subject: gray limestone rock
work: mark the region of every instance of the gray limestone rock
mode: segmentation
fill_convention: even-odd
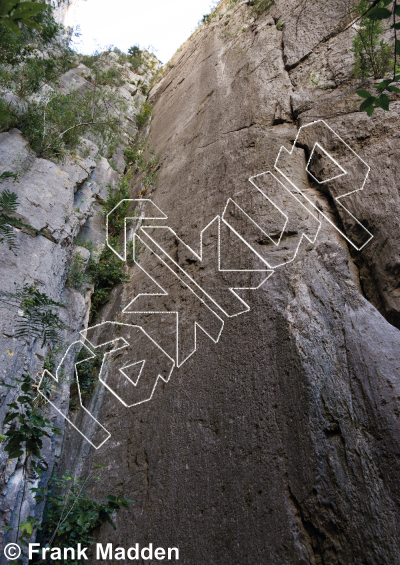
[[[69,424],[65,425],[60,466],[82,476],[94,462],[107,468],[89,492],[96,499],[112,493],[134,499],[129,511],[117,513],[115,531],[107,524],[95,532],[96,540],[127,548],[137,543],[179,548],[181,564],[368,565],[396,564],[399,560],[400,504],[399,416],[400,383],[398,123],[400,103],[394,94],[389,113],[378,109],[371,118],[358,110],[350,47],[354,32],[337,33],[348,18],[347,2],[301,3],[279,0],[268,13],[256,18],[250,2],[222,3],[209,23],[201,26],[176,54],[149,96],[154,111],[149,129],[140,132],[160,159],[157,182],[145,189],[140,171],[131,179],[130,196],[144,198],[136,217],[150,208],[150,198],[168,219],[135,221],[134,228],[142,241],[128,264],[130,281],[115,287],[97,322],[112,322],[88,331],[93,342],[108,352],[101,378],[111,387],[99,384],[87,406],[112,437],[97,451]],[[106,238],[98,201],[105,198],[107,184],[115,184],[124,168],[121,157],[114,172],[106,158],[96,159],[95,148],[81,168],[78,161],[59,166],[32,156],[25,140],[16,130],[0,136],[1,170],[23,170],[20,182],[9,186],[20,192],[20,215],[48,236],[17,232],[21,252],[16,256],[2,247],[0,260],[6,291],[23,282],[41,283],[51,297],[69,302],[63,314],[75,331],[66,339],[77,340],[77,330],[87,326],[91,288],[82,295],[65,285],[70,260],[78,242],[91,240],[98,250]],[[20,343],[13,334],[17,313],[6,310],[1,334],[2,370],[9,376],[42,369],[45,352],[36,344]],[[158,379],[153,390],[149,373],[135,384],[121,378],[119,369],[129,369],[127,352],[111,351],[110,340],[127,339],[133,361],[149,360],[165,378],[166,358],[178,361],[169,379]],[[3,521],[21,504],[21,471],[3,459]],[[135,129],[133,103],[120,137],[125,144]],[[64,81],[85,89],[84,69],[76,69]],[[142,341],[128,325],[140,325],[154,341]],[[45,452],[49,470],[61,446],[57,445]],[[83,411],[69,415],[76,426],[86,425]],[[58,399],[65,413],[68,396],[67,385]],[[103,65],[118,64],[116,54],[107,54]],[[130,83],[138,83],[126,64],[122,69]],[[135,403],[143,387],[147,401],[151,386],[151,401]],[[134,91],[132,84],[121,88],[126,101]],[[304,126],[318,120],[317,137]],[[368,166],[370,170],[362,192],[357,190]],[[361,249],[365,229],[374,237]],[[148,248],[158,251],[165,263],[156,260]],[[180,312],[177,347],[175,310]],[[336,198],[345,194],[346,211]],[[328,125],[341,139],[328,136]],[[91,420],[87,432],[97,431]]]

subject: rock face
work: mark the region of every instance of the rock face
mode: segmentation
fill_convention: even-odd
[[[135,499],[130,509],[116,515],[116,532],[107,525],[95,534],[99,542],[127,548],[132,546],[179,547],[181,564],[376,565],[398,562],[400,522],[399,499],[400,366],[399,211],[398,167],[400,146],[397,127],[400,101],[392,101],[389,113],[377,109],[371,119],[358,111],[359,100],[353,90],[351,45],[354,29],[339,35],[340,26],[348,21],[347,3],[341,1],[311,5],[280,0],[264,15],[257,17],[248,2],[222,2],[213,17],[173,57],[168,72],[150,93],[153,115],[147,141],[161,158],[156,186],[148,186],[142,173],[132,178],[131,197],[151,200],[168,219],[136,221],[136,263],[129,262],[130,281],[116,289],[97,322],[110,322],[88,332],[88,340],[99,347],[121,338],[130,344],[127,352],[110,348],[101,378],[109,387],[99,386],[88,408],[112,437],[95,451],[69,424],[65,428],[61,467],[83,474],[94,462],[107,468],[90,493],[99,499],[110,493]],[[156,383],[132,376],[133,388],[118,372],[144,360],[157,364],[161,378]],[[136,330],[121,324],[139,325],[163,350],[162,354]],[[93,175],[108,179],[108,164],[101,162]],[[142,382],[151,401],[139,404]],[[167,359],[177,364],[170,377]],[[53,238],[62,232],[54,223]]]
[[[16,215],[29,227],[15,230],[17,249],[14,254],[3,241],[0,248],[1,291],[11,293],[25,285],[35,286],[53,300],[65,304],[57,313],[69,329],[63,333],[63,346],[51,354],[48,344],[42,348],[42,341],[28,336],[24,340],[17,339],[16,332],[19,316],[18,305],[0,295],[1,313],[1,380],[11,384],[10,378],[20,378],[28,373],[36,377],[37,384],[44,367],[52,370],[48,362],[59,363],[66,347],[80,339],[79,332],[87,326],[93,285],[87,284],[78,291],[66,282],[74,256],[78,251],[86,264],[91,253],[79,244],[90,240],[95,250],[101,250],[105,244],[105,226],[102,204],[107,198],[109,187],[116,185],[125,169],[123,150],[134,138],[137,132],[135,118],[146,98],[135,85],[139,80],[148,86],[153,74],[143,65],[140,76],[131,71],[129,64],[119,65],[113,53],[103,54],[100,63],[105,70],[112,69],[122,73],[121,85],[116,88],[116,94],[126,100],[125,113],[122,117],[120,144],[112,158],[113,168],[93,140],[83,139],[75,154],[58,163],[37,157],[29,147],[29,143],[16,128],[0,134],[0,174],[7,171],[17,174],[18,180],[1,181],[0,191],[9,190],[17,195],[19,204]],[[44,447],[41,453],[43,473],[41,478],[30,468],[28,478],[23,476],[23,458],[8,461],[6,452],[0,450],[0,504],[1,544],[16,541],[16,531],[4,532],[3,526],[15,527],[29,515],[41,520],[43,505],[37,505],[29,488],[47,485],[55,462],[61,451],[61,438],[44,438]],[[63,379],[53,388],[56,407],[64,413],[68,414],[71,383],[74,377],[74,355],[69,355],[66,360]],[[85,77],[90,70],[83,65],[79,65],[61,77],[60,86],[64,93],[79,89],[88,89],[91,85]],[[0,417],[2,423],[11,403],[18,397],[18,390],[1,387],[0,398]],[[59,413],[46,410],[53,424],[63,431],[65,420]],[[8,562],[1,551],[0,563]],[[2,433],[10,427],[2,425]],[[146,52],[144,57],[153,58]]]
[[[172,317],[137,313],[181,310],[181,338],[174,372],[168,383],[159,383],[150,402],[127,409],[108,390],[97,404],[97,417],[112,435],[106,446],[93,453],[93,462],[106,466],[108,472],[92,493],[100,497],[106,490],[134,498],[132,511],[117,515],[117,532],[105,526],[97,538],[126,548],[135,544],[180,548],[180,562],[187,564],[377,564],[399,562],[399,422],[400,408],[399,259],[398,124],[399,102],[394,101],[388,114],[378,109],[371,119],[359,111],[351,77],[353,29],[338,35],[339,24],[347,21],[346,5],[339,2],[297,8],[290,2],[277,2],[270,13],[256,18],[247,3],[222,3],[215,17],[195,34],[172,59],[169,72],[152,91],[153,115],[150,132],[150,147],[163,156],[157,186],[145,194],[169,217],[165,222],[144,221],[143,225],[171,226],[172,230],[141,230],[140,266],[130,267],[131,282],[122,287],[101,318],[140,325],[174,358],[175,337]],[[235,285],[234,277],[216,275],[215,264],[206,259],[217,244],[218,232],[206,229],[203,262],[184,247],[178,237],[200,254],[200,231],[221,215],[258,254],[253,253],[223,222],[221,230],[221,255],[224,269],[266,269],[263,258],[277,269],[258,290],[239,292],[250,311],[229,318],[214,305],[223,303],[233,313],[238,306],[223,291]],[[146,250],[146,245],[159,252],[164,259],[174,272],[178,263],[215,301],[205,300],[225,324],[217,344],[218,320],[201,317],[204,307],[183,291]],[[289,159],[280,159],[280,173],[274,166],[282,145],[290,153],[300,127],[322,118],[359,157],[334,138],[321,142],[334,160],[322,152],[313,154],[315,139],[305,133]],[[296,217],[297,228],[284,223],[247,179],[270,170],[282,184],[270,198],[279,199],[290,220]],[[65,467],[87,449],[70,430],[64,449]],[[168,298],[139,297],[151,284],[143,269],[168,291]],[[372,168],[362,191],[346,198],[346,211],[336,197],[361,187],[367,173],[359,158]],[[213,338],[198,330],[197,349],[184,364],[181,360],[193,352],[193,320],[199,320]],[[337,163],[354,176],[319,184],[331,177]],[[106,373],[111,380],[121,365],[111,359]],[[140,178],[132,183],[132,198],[144,189]],[[114,337],[111,328],[96,336],[97,343]],[[261,280],[248,275],[247,286],[257,286]],[[360,249],[367,229],[374,237]],[[232,198],[242,210],[226,204]],[[283,227],[280,246],[275,245]],[[286,177],[302,191],[301,196]]]
[[[47,3],[52,5],[55,9],[55,15],[56,19],[66,27],[71,29],[75,27],[77,23],[77,10],[79,6],[80,0],[61,0],[61,2],[56,0],[52,0]]]

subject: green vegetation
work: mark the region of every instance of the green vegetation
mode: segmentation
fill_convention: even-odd
[[[110,214],[108,218],[108,233],[115,237],[120,234],[124,227],[125,217],[129,206],[129,202],[121,204],[113,214],[109,213],[123,200],[129,199],[130,197],[128,189],[129,187],[129,182],[127,177],[123,176],[115,188],[108,184],[108,197],[102,207],[104,216]]]
[[[16,324],[15,337],[18,339],[42,339],[42,348],[47,344],[54,344],[61,341],[60,331],[67,329],[71,329],[53,312],[54,307],[65,308],[65,305],[52,300],[45,294],[40,292],[36,286],[26,284],[22,287],[16,287],[16,293],[0,291],[0,295],[8,305],[19,308],[21,312]]]
[[[145,125],[152,114],[152,109],[151,105],[147,102],[146,101],[143,105],[141,112],[136,116],[136,123],[138,128],[140,129]]]
[[[58,435],[62,434],[59,429],[51,425],[49,420],[43,416],[37,401],[40,395],[33,379],[29,374],[20,379],[10,379],[18,384],[16,386],[1,382],[1,386],[22,391],[15,401],[7,405],[9,409],[2,425],[10,424],[10,428],[0,436],[0,441],[5,443],[4,449],[10,459],[24,458],[22,467],[23,477],[23,490],[21,502],[21,507],[25,497],[29,466],[40,476],[42,472],[40,465],[34,461],[31,457],[40,458],[43,443],[42,437],[51,437],[49,432]],[[32,536],[34,527],[38,525],[38,521],[30,515],[25,523],[18,520],[18,542],[25,547],[28,539]],[[11,564],[22,565],[23,561],[11,561]],[[5,532],[13,529],[9,526],[4,526]]]
[[[99,477],[93,477],[91,472],[85,479],[72,478],[67,471],[60,478],[54,477],[48,489],[44,487],[30,489],[35,495],[36,502],[39,504],[46,500],[43,526],[32,516],[28,516],[25,523],[18,519],[18,541],[20,545],[26,547],[36,528],[39,532],[39,538],[43,546],[74,547],[79,543],[86,547],[92,543],[92,532],[104,523],[109,523],[115,530],[115,525],[112,519],[113,514],[123,509],[128,509],[132,500],[120,496],[108,495],[105,500],[97,501],[89,497],[84,490]],[[29,374],[21,379],[12,379],[17,385],[2,383],[0,386],[22,390],[15,402],[11,402],[3,424],[10,424],[10,428],[0,437],[0,441],[4,443],[9,459],[23,458],[23,491],[21,501],[21,508],[25,497],[30,466],[41,477],[43,468],[32,457],[40,459],[44,436],[51,437],[50,433],[60,435],[60,430],[50,424],[49,420],[45,418],[37,402],[39,395],[35,381]],[[54,564],[68,563],[70,565],[79,565],[80,561],[51,559]],[[22,565],[24,560],[20,559],[10,564]],[[4,532],[12,530],[12,526],[4,526]]]
[[[370,4],[367,0],[363,0],[356,6],[356,12],[361,18],[359,22],[359,28],[353,42],[353,51],[355,56],[353,73],[356,77],[364,80],[370,77],[377,79],[384,77],[390,71],[391,67],[392,50],[390,45],[382,40],[383,28],[382,21],[369,18],[368,15],[363,16]]]
[[[135,172],[146,173],[143,178],[143,184],[146,189],[149,186],[154,186],[157,178],[157,171],[161,156],[156,154],[154,150],[150,150],[150,159],[145,159],[145,153],[149,147],[144,141],[133,147],[126,148],[124,154],[125,159],[129,168],[130,173]]]
[[[128,53],[131,58],[130,62],[134,71],[138,71],[140,67],[141,67],[143,63],[143,59],[142,52],[139,47],[140,46],[134,45],[136,46],[133,46],[128,49]]]
[[[107,496],[105,500],[96,501],[86,494],[87,488],[100,477],[94,477],[92,472],[82,480],[73,477],[66,471],[61,477],[53,476],[48,489],[42,488],[31,489],[36,493],[35,497],[38,504],[46,500],[43,524],[38,537],[44,547],[75,548],[79,542],[84,547],[88,547],[94,540],[92,535],[93,531],[104,523],[109,523],[115,530],[116,528],[112,518],[114,514],[122,509],[129,509],[129,504],[133,502],[131,499],[112,495]],[[81,561],[69,559],[64,561],[60,555],[60,559],[51,559],[55,565],[81,565]],[[38,563],[42,562],[38,559]]]
[[[400,92],[400,89],[392,84],[400,81],[400,70],[397,64],[397,55],[400,55],[400,42],[397,38],[397,32],[400,28],[400,23],[395,18],[400,16],[400,5],[390,0],[376,0],[370,1],[362,0],[355,8],[359,29],[353,43],[353,50],[355,54],[354,72],[355,76],[364,79],[371,76],[375,79],[383,79],[375,88],[378,95],[367,90],[358,90],[357,94],[364,99],[360,106],[360,110],[365,111],[370,117],[375,108],[379,107],[388,112],[390,100],[386,93]],[[385,26],[381,24],[387,19],[390,26],[394,33],[394,50],[382,40],[382,36]],[[385,78],[389,73],[391,67],[391,78]],[[392,4],[391,11],[386,7]]]
[[[98,376],[102,361],[101,355],[95,355],[92,359],[87,359],[88,355],[88,352],[86,348],[82,348],[78,354],[76,361],[76,363],[79,363],[78,369],[79,379],[79,384],[81,395],[84,397],[90,396],[94,391],[98,382]]]
[[[114,87],[122,85],[124,81],[119,69],[113,67],[102,71],[96,63],[101,56],[83,57],[91,70],[90,75],[86,77],[91,87],[83,91],[62,92],[57,89],[61,75],[78,64],[79,58],[69,47],[69,37],[60,25],[55,22],[51,7],[40,3],[31,3],[40,7],[40,13],[34,17],[37,24],[34,30],[23,26],[20,33],[10,30],[4,23],[0,23],[0,123],[2,131],[17,126],[30,141],[32,148],[41,156],[60,160],[67,152],[75,150],[80,144],[80,137],[89,130],[94,133],[101,151],[107,156],[107,149],[115,146],[120,130],[120,116],[127,105],[115,92],[102,88],[105,85]],[[43,89],[46,85],[51,87],[50,94],[43,96]],[[16,97],[8,97],[8,103],[1,95],[6,92]],[[119,57],[127,60],[128,56],[119,51]],[[36,93],[41,93],[40,98],[31,98]],[[8,0],[7,4],[15,4],[14,0]],[[50,51],[52,56],[45,56]]]
[[[39,30],[41,29],[40,25],[31,17],[36,16],[45,10],[46,5],[34,2],[21,2],[21,0],[3,0],[0,5],[0,22],[7,28],[15,34],[20,35],[20,24],[23,24],[29,28]]]
[[[10,250],[14,251],[17,249],[17,245],[15,241],[15,235],[13,227],[21,227],[23,226],[22,222],[14,217],[13,216],[17,209],[19,204],[18,199],[16,194],[6,189],[0,195],[0,243],[6,242]]]
[[[125,262],[119,259],[109,247],[105,247],[101,253],[98,262],[91,260],[89,264],[88,271],[89,276],[94,285],[94,292],[91,298],[91,319],[97,314],[99,310],[109,299],[112,291],[115,286],[121,283],[130,281],[129,277],[125,272]],[[119,242],[117,237],[109,242],[114,246]]]
[[[85,273],[85,260],[79,252],[75,252],[71,264],[69,268],[68,276],[66,284],[71,287],[79,291],[86,285],[88,281],[88,277]]]
[[[19,204],[18,198],[15,193],[5,189],[0,195],[0,243],[4,242],[8,244],[10,250],[15,254],[18,247],[15,240],[15,234],[12,227],[20,228],[24,227],[37,233],[41,233],[31,226],[24,223],[12,215],[15,214]],[[7,180],[13,179],[14,182],[18,181],[18,174],[6,171],[0,175],[0,183]]]
[[[74,91],[67,94],[56,92],[52,93],[46,101],[30,102],[27,111],[17,120],[17,124],[22,133],[30,140],[32,148],[36,151],[39,156],[61,158],[68,151],[76,149],[80,144],[81,135],[88,130],[94,131],[99,137],[100,147],[106,153],[105,147],[114,145],[119,133],[119,119],[116,115],[118,111],[123,109],[123,104],[114,93],[101,89],[99,83],[93,83],[93,88],[85,92]]]
[[[86,282],[94,284],[94,292],[91,298],[91,318],[95,317],[99,310],[109,299],[113,288],[118,284],[129,281],[129,277],[125,272],[125,263],[116,256],[107,245],[102,251],[98,259],[90,258],[86,274],[83,266],[84,262],[80,254],[75,254],[70,268],[67,283],[79,291]],[[104,216],[108,215],[108,232],[110,236],[110,243],[113,247],[118,245],[119,236],[124,228],[126,215],[129,205],[129,201],[120,205],[114,213],[110,214],[119,203],[130,198],[128,189],[129,181],[127,176],[123,176],[115,187],[108,185],[109,189],[107,200],[103,203],[102,210]],[[93,253],[93,244],[89,242],[78,242],[79,245],[88,249]]]
[[[60,75],[72,67],[76,58],[68,46],[69,39],[63,31],[62,27],[54,20],[51,7],[42,2],[20,2],[13,0],[2,0],[0,4],[0,35],[0,91],[12,93],[21,98],[37,93],[44,85],[54,83]],[[2,99],[0,105],[0,121],[2,130],[16,124],[18,110],[16,105]],[[51,49],[52,57],[47,57],[42,54]],[[8,10],[8,17],[3,16]],[[17,21],[12,20],[17,16]]]
[[[8,404],[9,409],[2,425],[13,423],[18,423],[18,426],[11,425],[10,429],[4,435],[5,449],[9,458],[13,459],[21,457],[24,453],[28,456],[40,457],[40,451],[42,448],[42,436],[50,437],[47,430],[60,435],[60,430],[50,425],[50,421],[42,416],[36,405],[36,400],[39,393],[31,388],[34,382],[29,374],[22,379],[12,379],[14,382],[21,383],[21,390],[23,394],[17,397],[17,401]],[[4,387],[17,389],[17,386],[1,383]]]
[[[250,4],[252,12],[256,15],[259,16],[264,14],[267,13],[274,4],[274,0],[253,0]]]

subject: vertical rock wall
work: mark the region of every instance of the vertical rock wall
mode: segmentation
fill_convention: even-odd
[[[81,474],[95,462],[106,468],[90,493],[99,499],[110,493],[134,499],[131,509],[116,515],[117,531],[106,525],[96,534],[98,541],[124,547],[152,544],[156,547],[179,547],[181,564],[374,565],[399,562],[399,417],[400,413],[399,254],[398,125],[399,101],[392,101],[389,112],[377,109],[371,119],[358,111],[359,100],[354,93],[351,47],[354,29],[339,35],[340,26],[348,21],[348,4],[341,2],[296,3],[279,0],[266,14],[256,18],[250,2],[222,2],[216,14],[174,56],[165,75],[152,92],[153,115],[147,139],[153,152],[161,156],[157,183],[150,187],[139,171],[131,183],[131,198],[150,199],[169,217],[165,220],[144,220],[141,225],[173,228],[138,230],[142,243],[136,250],[136,263],[128,262],[130,282],[116,289],[97,321],[140,325],[178,364],[168,382],[158,382],[150,401],[127,409],[107,387],[98,386],[90,405],[92,413],[112,435],[102,448],[95,450],[69,425],[65,426],[61,466]],[[365,235],[336,199],[340,190],[349,192],[345,179],[319,184],[330,176],[336,162],[347,171],[357,171],[353,154],[334,138],[328,148],[335,161],[327,161],[322,151],[313,155],[315,139],[299,128],[322,118],[371,169],[363,191],[346,201],[349,210],[374,237],[358,252],[350,242]],[[68,261],[60,241],[76,231],[79,222],[67,207],[68,223],[63,228],[57,206],[45,215],[52,253],[44,253],[58,264]],[[137,334],[108,324],[88,336],[100,344],[120,337],[132,340],[131,352],[151,360],[152,345],[143,345]],[[247,179],[271,170],[282,185],[264,184],[261,190],[278,187],[282,194],[273,194],[290,220],[287,225]],[[121,384],[121,395],[130,393],[118,370],[129,361],[113,348],[102,375],[108,385]],[[35,163],[45,168],[71,202],[74,168],[56,170],[51,163]],[[226,290],[237,285],[228,271],[240,269],[249,272],[240,278],[240,297],[250,307],[236,316],[239,301]],[[62,275],[43,260],[49,287],[57,298],[63,290]],[[18,468],[4,475],[4,500],[16,501]],[[155,289],[146,273],[165,284],[166,296],[141,296]],[[176,282],[177,263],[192,277],[191,289]],[[82,325],[86,305],[81,297],[73,309],[76,327]],[[169,270],[165,270],[148,250],[162,247]],[[107,163],[100,162],[89,180],[108,175]],[[13,351],[12,329],[4,332],[3,351]],[[274,273],[262,284],[263,258],[274,267]],[[180,309],[182,335],[176,349],[176,309]],[[17,131],[3,135],[7,143],[24,143]],[[208,291],[204,303],[198,300],[198,285]],[[220,275],[215,263],[219,248],[224,273]],[[205,226],[204,254],[201,258],[200,235]],[[261,233],[247,218],[270,229]],[[280,171],[274,166],[282,145]],[[193,342],[195,320],[209,333],[197,329]],[[4,357],[11,365],[15,358],[4,352]],[[301,198],[287,178],[302,190]],[[214,223],[217,214],[227,221]],[[228,226],[244,236],[239,239]],[[242,207],[243,215],[229,198]]]
[[[219,296],[221,279],[212,282],[209,262],[199,271],[200,260],[183,247],[178,237],[199,254],[201,230],[222,213],[230,197],[242,204],[254,222],[270,221],[272,210],[263,211],[248,178],[273,169],[281,146],[291,151],[300,127],[321,118],[372,168],[363,192],[348,205],[374,238],[359,252],[347,242],[355,229],[335,197],[335,182],[321,186],[305,170],[315,142],[305,135],[283,168],[312,204],[299,220],[309,240],[302,239],[294,261],[279,269],[257,290],[240,292],[251,310],[231,319],[218,312],[225,324],[217,344],[201,331],[197,331],[197,350],[165,383],[159,382],[151,401],[128,410],[105,388],[95,414],[112,435],[103,448],[92,452],[92,461],[106,466],[106,472],[91,494],[101,497],[106,491],[134,498],[131,512],[118,513],[116,531],[105,525],[97,539],[127,548],[135,544],[180,548],[181,564],[377,564],[398,562],[399,494],[400,335],[398,328],[399,195],[398,188],[398,100],[391,103],[390,112],[376,111],[371,119],[359,111],[351,75],[352,57],[350,50],[354,29],[338,35],[339,26],[348,20],[347,4],[339,2],[295,3],[289,1],[274,4],[269,13],[256,18],[248,2],[222,2],[216,16],[205,25],[173,56],[168,72],[150,94],[154,108],[149,137],[151,148],[162,157],[157,185],[145,193],[168,217],[167,221],[142,223],[171,227],[177,236],[155,230],[146,232],[163,247],[167,255],[209,288],[209,294]],[[120,312],[151,284],[142,269],[157,279],[159,271],[151,255],[142,246],[138,264],[130,267],[131,282],[123,286],[100,319],[140,325],[174,357],[175,335],[172,317]],[[266,235],[251,236],[259,252],[277,264],[301,237],[298,228],[284,228],[279,250]],[[260,268],[260,259],[238,240],[224,233],[226,269]],[[167,312],[184,306],[185,319],[200,319],[203,306],[183,297],[183,289],[170,281],[164,306]],[[68,467],[87,445],[71,429],[66,436],[63,464]],[[136,310],[155,311],[163,301],[141,297]],[[353,160],[338,145],[331,148],[333,156],[350,169]],[[143,189],[141,175],[132,182],[131,195],[135,199]],[[299,204],[290,199],[284,201],[289,217],[298,214]],[[310,242],[316,215],[322,226],[314,243]],[[121,365],[111,360],[106,373],[111,380]],[[232,212],[229,221],[245,226],[244,219]],[[324,162],[314,168],[327,178]],[[96,339],[115,338],[111,330]],[[276,238],[283,226],[269,235]]]
[[[87,264],[91,253],[79,244],[91,240],[95,251],[101,251],[105,244],[105,223],[101,205],[107,198],[109,188],[116,184],[125,170],[124,148],[133,141],[137,132],[135,117],[142,107],[145,97],[137,86],[138,81],[148,87],[152,78],[152,73],[145,64],[138,74],[132,71],[129,63],[120,66],[116,53],[103,54],[99,63],[105,70],[113,68],[122,75],[121,84],[115,90],[115,95],[124,99],[125,107],[121,122],[120,143],[110,162],[101,154],[94,135],[88,134],[93,140],[84,139],[76,152],[59,163],[37,157],[18,130],[0,133],[0,172],[9,171],[18,174],[18,181],[9,180],[1,183],[1,189],[17,193],[18,200],[17,217],[33,229],[15,229],[17,249],[13,253],[3,241],[0,251],[1,291],[12,293],[22,285],[35,286],[50,298],[65,305],[58,313],[69,329],[63,333],[63,342],[53,356],[53,362],[59,363],[69,345],[79,340],[81,331],[87,326],[93,285],[87,283],[79,292],[66,283],[74,253],[79,252]],[[41,453],[42,478],[30,468],[26,478],[23,471],[24,458],[8,460],[6,451],[0,450],[0,501],[1,545],[16,540],[18,523],[30,515],[40,519],[43,512],[43,504],[37,505],[29,488],[47,485],[55,462],[60,455],[62,437],[44,438],[44,447]],[[28,337],[22,340],[16,338],[17,320],[22,313],[17,304],[3,297],[0,302],[1,312],[1,381],[12,385],[10,378],[20,378],[28,373],[35,377],[38,384],[46,360],[50,355],[49,345],[42,347],[42,340]],[[67,358],[64,366],[63,377],[52,392],[55,404],[64,414],[68,414],[70,390],[74,377],[74,356],[79,350],[75,347]],[[89,69],[81,64],[60,77],[60,89],[65,93],[90,88]],[[9,404],[20,395],[16,389],[0,388],[0,418],[3,423]],[[53,425],[64,431],[64,417],[45,406],[45,411]],[[145,53],[143,58],[156,62],[152,55]],[[12,531],[4,531],[3,526],[13,527]],[[2,434],[9,428],[8,424],[2,427]],[[7,562],[2,552],[0,562]]]

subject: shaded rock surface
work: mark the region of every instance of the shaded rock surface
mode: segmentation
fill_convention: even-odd
[[[180,548],[180,563],[193,564],[374,564],[399,562],[399,477],[400,353],[398,275],[399,245],[398,222],[398,102],[393,102],[389,113],[378,110],[371,119],[358,111],[351,74],[353,29],[339,36],[338,29],[349,17],[346,3],[303,4],[299,16],[292,2],[277,2],[269,14],[255,19],[246,2],[232,6],[225,2],[208,25],[203,26],[172,59],[169,72],[150,93],[154,109],[150,132],[151,148],[163,156],[157,184],[145,193],[168,217],[168,221],[143,223],[168,226],[196,252],[200,253],[200,231],[225,210],[228,199],[242,198],[253,221],[268,221],[247,179],[272,170],[290,193],[297,191],[273,168],[281,146],[290,151],[301,126],[322,118],[371,168],[364,190],[348,200],[359,221],[374,235],[372,241],[358,252],[347,240],[353,228],[336,198],[338,184],[332,181],[320,186],[305,170],[315,143],[306,140],[295,151],[289,174],[307,198],[302,228],[310,237],[306,240],[295,230],[283,231],[281,247],[272,248],[271,257],[291,248],[293,237],[300,243],[295,260],[278,269],[258,290],[240,292],[251,310],[231,319],[216,311],[226,323],[217,344],[201,331],[197,332],[197,350],[173,375],[169,383],[159,383],[150,402],[126,409],[106,390],[92,408],[112,436],[104,448],[93,453],[93,462],[103,464],[108,471],[91,493],[100,497],[106,490],[134,498],[133,510],[117,514],[117,532],[105,525],[96,539],[127,548],[135,544]],[[181,303],[181,289],[162,276],[146,246],[140,250],[140,266],[130,267],[131,281],[118,291],[102,314],[102,319],[141,325],[173,355],[174,322],[166,315],[158,317],[120,311],[151,284],[142,269],[166,282],[174,306]],[[152,249],[156,239],[173,261],[201,282],[212,275],[210,263],[201,263],[166,231],[152,230],[139,236]],[[220,235],[227,246],[223,259],[232,268],[260,268],[261,259],[230,233]],[[87,444],[68,432],[63,457],[67,469],[76,458],[84,468]],[[137,310],[169,304],[141,297]],[[200,317],[200,305],[187,301],[185,316]],[[278,225],[271,238],[259,237],[260,254],[283,227]],[[244,239],[254,237],[251,228],[238,216]],[[140,178],[132,182],[132,198],[144,191]],[[329,88],[321,89],[309,78],[319,73]],[[300,204],[287,196],[287,213],[294,214]],[[110,362],[106,373],[110,379],[118,369],[118,361]],[[220,292],[217,282],[209,284],[209,295]],[[315,218],[322,224],[315,238]],[[340,161],[340,146],[331,155]],[[342,166],[351,166],[344,155]]]
[[[118,393],[126,406],[107,387],[99,386],[87,406],[112,436],[98,451],[66,424],[60,466],[82,476],[93,463],[106,467],[90,494],[99,499],[110,493],[135,499],[130,510],[116,514],[117,531],[106,525],[96,535],[97,541],[127,548],[131,546],[180,547],[180,562],[189,565],[275,564],[349,565],[398,563],[400,522],[399,502],[400,348],[398,134],[399,101],[392,101],[389,114],[377,109],[371,119],[358,111],[350,48],[354,30],[337,33],[348,20],[347,2],[294,3],[279,0],[268,13],[256,18],[249,2],[222,2],[217,13],[174,56],[166,74],[150,94],[154,114],[146,132],[151,149],[161,156],[157,182],[147,186],[141,173],[132,178],[131,197],[150,199],[168,216],[167,220],[145,220],[134,227],[141,240],[129,265],[130,282],[116,288],[98,320],[140,325],[178,365],[168,382],[158,381],[150,401],[129,408],[129,382],[120,379]],[[105,160],[101,160],[87,183],[74,194],[75,162],[60,175],[48,161],[44,167],[65,197],[60,204],[70,206],[73,198],[85,201],[83,189],[98,196],[115,177]],[[320,152],[313,161],[314,139],[299,128],[322,118],[371,169],[367,177],[339,142],[327,147],[334,162]],[[99,344],[136,335],[141,350],[131,352],[154,361],[154,343],[141,344],[138,334],[108,323],[88,336]],[[360,178],[367,178],[364,189],[346,197],[347,208],[374,237],[360,251],[350,242],[359,237],[354,220],[336,198],[349,188],[360,189]],[[74,225],[62,229],[60,210],[45,214],[50,238],[73,241]],[[109,350],[102,378],[114,387],[124,354]],[[337,165],[361,173],[356,186],[347,187],[347,176],[320,184]],[[103,235],[93,216],[83,229],[100,245]],[[62,246],[40,236],[46,259],[63,250]],[[17,131],[10,135],[26,161],[31,158]],[[167,295],[145,296],[155,283],[164,284]],[[58,297],[63,285],[57,277],[45,283]],[[16,480],[5,494],[10,505],[19,489]],[[274,166],[282,146],[288,151],[279,172]],[[76,328],[82,323],[84,309],[73,305]],[[180,310],[181,337],[176,349],[176,310]],[[183,271],[191,277],[187,287],[173,275]],[[31,214],[42,227],[45,211]],[[270,203],[277,199],[290,222]],[[156,262],[150,249],[156,250],[166,263]],[[194,320],[202,325],[193,341]],[[240,300],[228,290],[240,286]],[[251,178],[268,171],[276,177]],[[71,221],[80,224],[79,216],[70,213]],[[10,328],[3,352],[13,336]],[[301,130],[301,144],[292,147]],[[216,268],[219,250],[222,273]]]

